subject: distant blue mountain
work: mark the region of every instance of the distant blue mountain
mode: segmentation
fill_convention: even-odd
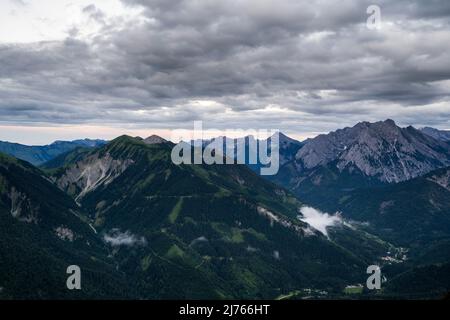
[[[419,130],[423,131],[421,132],[428,135],[436,139],[441,141],[450,142],[450,130],[439,130],[434,128],[428,127],[426,127]]]
[[[70,151],[78,147],[91,148],[102,146],[107,143],[107,141],[96,139],[97,140],[85,139],[69,141],[56,141],[52,144],[41,146],[31,146],[14,143],[0,141],[0,152],[4,153],[22,160],[24,160],[36,166],[40,165],[62,154]]]

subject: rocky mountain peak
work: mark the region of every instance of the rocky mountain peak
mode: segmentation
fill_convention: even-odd
[[[157,135],[152,135],[143,140],[146,144],[158,144],[168,142],[165,139]]]
[[[398,127],[397,126],[394,120],[390,119],[386,119],[383,123],[386,125],[394,127]]]
[[[326,135],[321,135],[306,142],[305,146],[298,151],[295,159],[307,169],[311,169],[321,165],[326,165],[332,163],[340,170],[351,169],[357,169],[367,176],[375,177],[384,182],[397,182],[407,180],[427,173],[438,168],[450,165],[450,145],[425,135],[413,127],[403,128],[397,126],[393,120],[389,120],[372,123],[362,122],[351,128],[341,129]]]
[[[279,137],[279,141],[280,145],[286,145],[290,144],[301,145],[301,142],[294,139],[288,136],[281,132],[278,132]]]

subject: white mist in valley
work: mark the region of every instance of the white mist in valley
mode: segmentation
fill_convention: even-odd
[[[305,222],[315,229],[319,231],[323,234],[328,237],[327,228],[338,224],[342,223],[342,218],[337,215],[331,215],[327,213],[322,212],[314,208],[306,206],[300,207],[300,212],[302,213],[302,217],[298,217],[301,221]]]

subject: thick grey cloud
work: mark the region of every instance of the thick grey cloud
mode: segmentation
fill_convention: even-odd
[[[88,39],[77,37],[77,30],[73,30],[65,41],[27,44],[0,44],[0,122],[17,123],[126,123],[141,127],[191,127],[191,121],[202,119],[211,126],[220,128],[247,127],[278,128],[289,131],[325,131],[363,120],[375,120],[391,117],[404,124],[450,127],[450,18],[450,1],[383,0],[375,1],[382,9],[382,30],[369,30],[366,26],[366,9],[373,1],[232,0],[228,1],[172,0],[122,0],[129,7],[143,8],[141,20],[109,19],[93,4],[84,8],[83,13],[101,24],[101,28]]]

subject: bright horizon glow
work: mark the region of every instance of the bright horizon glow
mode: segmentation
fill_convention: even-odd
[[[70,141],[80,139],[95,139],[112,140],[122,135],[137,136],[144,138],[153,135],[157,135],[167,140],[170,140],[172,130],[168,129],[133,129],[121,127],[116,127],[92,125],[56,126],[18,126],[0,125],[0,141],[30,145],[46,145],[58,140],[65,140]],[[285,134],[290,137],[297,140],[302,141],[308,138],[312,138],[321,133],[309,132],[297,134],[290,134],[280,130]],[[218,130],[209,132],[204,138],[208,139],[223,135],[224,131]],[[243,136],[237,133],[233,133],[231,129],[230,138],[238,138]]]

